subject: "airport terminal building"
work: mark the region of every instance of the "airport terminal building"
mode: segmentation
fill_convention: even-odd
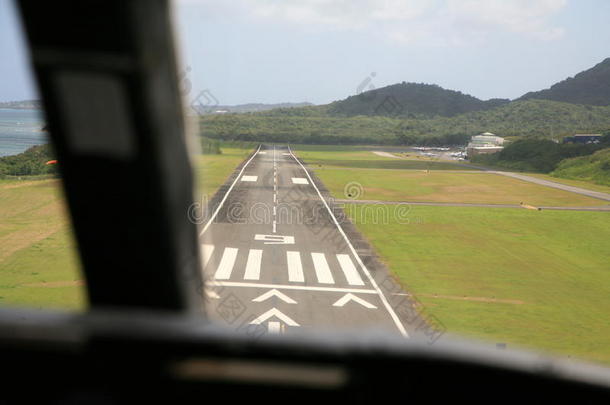
[[[505,139],[490,132],[487,132],[477,135],[471,137],[471,140],[467,146],[467,155],[469,157],[481,154],[486,154],[495,153],[503,149],[504,140]]]

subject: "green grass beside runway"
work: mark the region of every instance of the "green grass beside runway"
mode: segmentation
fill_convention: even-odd
[[[380,224],[379,206],[363,205],[348,205],[346,211],[358,228],[372,244],[382,259],[408,290],[418,296],[428,312],[438,317],[450,332],[493,342],[500,342],[610,364],[610,244],[610,214],[603,212],[536,211],[493,208],[428,207],[418,206],[410,208],[408,224],[397,222],[392,215],[393,206],[384,206],[390,215],[388,224]],[[493,302],[494,298],[507,301]]]
[[[86,308],[85,292],[80,281],[82,277],[71,231],[65,211],[60,181],[55,179],[35,180],[24,178],[24,180],[0,180],[0,306],[19,306],[39,308],[59,308],[75,310],[82,310]]]
[[[354,169],[314,168],[315,172],[336,199],[348,198],[343,190],[348,183],[357,182],[363,187],[358,199],[365,200],[397,201],[494,204],[518,204],[522,202],[536,206],[605,206],[607,202],[573,193],[503,176],[482,172],[460,173],[439,170],[423,171]]]
[[[22,180],[12,180],[0,179],[0,306],[9,306],[48,309],[53,308],[73,310],[83,310],[87,308],[86,293],[82,283],[82,274],[70,225],[65,209],[60,180],[54,179],[34,180],[23,176]],[[200,193],[213,195],[235,169],[252,150],[249,144],[233,144],[223,148],[223,153],[219,155],[198,155],[193,158],[195,176]]]
[[[393,158],[380,156],[372,153],[373,147],[366,151],[342,150],[311,150],[307,149],[301,150],[299,145],[293,148],[300,159],[303,159],[310,166],[317,169],[324,168],[351,168],[374,169],[395,169],[428,170],[477,170],[467,166],[456,163],[425,158]]]
[[[212,197],[218,189],[227,179],[231,175],[235,169],[254,149],[250,144],[240,145],[236,143],[229,146],[222,146],[222,154],[214,155],[197,155],[193,157],[193,162],[195,178],[196,199],[200,201],[203,196]]]

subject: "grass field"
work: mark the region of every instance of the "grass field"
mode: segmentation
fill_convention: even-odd
[[[363,191],[359,199],[366,200],[468,203],[504,204],[518,204],[522,202],[537,206],[596,206],[607,205],[604,201],[503,176],[482,172],[459,173],[440,170],[432,171],[386,170],[319,168],[314,170],[335,198],[346,198],[344,191],[345,185],[351,182],[356,182],[362,185]]]
[[[308,163],[312,168],[350,168],[373,169],[402,169],[425,170],[477,170],[468,166],[457,163],[426,159],[426,158],[403,159],[383,157],[375,154],[369,151],[358,151],[350,150],[346,151],[328,150],[299,150],[300,146],[295,149],[297,155]]]
[[[60,181],[55,179],[31,180],[18,180],[0,180],[0,305],[42,308],[53,308],[73,310],[84,310],[87,306],[81,271],[74,240],[66,213],[60,187]],[[194,158],[197,184],[200,193],[212,195],[251,150],[249,146],[236,146],[223,148],[223,155],[199,155]]]
[[[252,152],[252,148],[246,145],[242,147],[236,145],[229,147],[222,147],[222,154],[216,155],[198,155],[194,157],[193,162],[195,174],[196,188],[196,192],[201,196],[212,197],[216,191],[226,180],[239,164]]]
[[[411,207],[409,224],[401,224],[391,221],[386,225],[375,225],[371,206],[349,205],[347,212],[409,292],[416,294],[428,311],[438,317],[451,332],[494,342],[503,342],[610,364],[610,251],[610,215],[604,212],[578,212],[514,210],[497,208]]]
[[[38,308],[61,308],[73,310],[83,310],[86,306],[85,293],[81,283],[82,278],[73,239],[62,199],[59,180],[0,180],[0,258],[0,305],[33,307]]]

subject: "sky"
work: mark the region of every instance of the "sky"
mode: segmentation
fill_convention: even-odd
[[[219,104],[228,105],[247,103],[309,102],[321,104],[344,98],[360,91],[404,81],[435,84],[481,98],[516,98],[529,91],[540,90],[595,65],[610,55],[610,0],[215,0],[174,0],[173,9],[182,85],[192,100],[204,91]],[[19,24],[10,0],[0,0],[0,101],[36,98]]]

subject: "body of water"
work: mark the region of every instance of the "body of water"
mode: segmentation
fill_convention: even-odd
[[[32,146],[47,143],[48,141],[47,134],[41,130],[45,124],[43,112],[39,110],[0,109],[0,157],[4,156],[13,155],[20,153]]]

